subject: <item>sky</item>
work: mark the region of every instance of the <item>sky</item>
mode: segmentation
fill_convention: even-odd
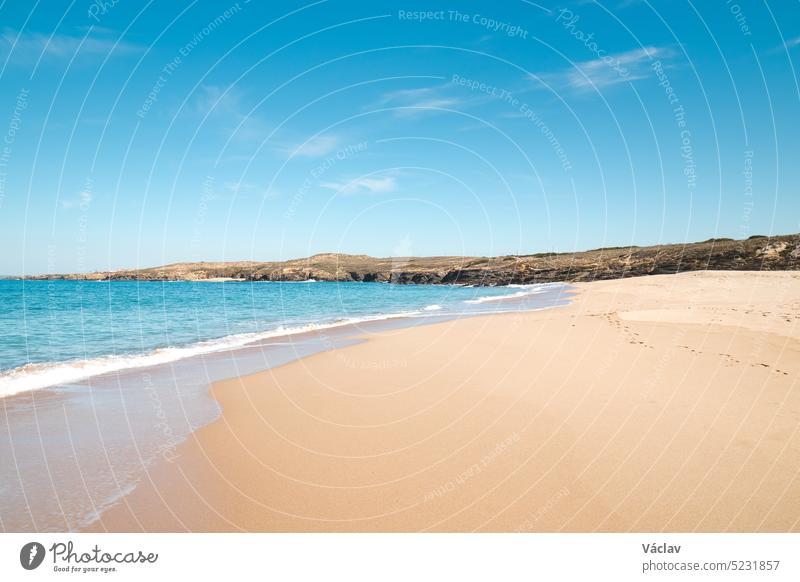
[[[800,6],[795,2],[674,1],[472,2],[339,1],[201,2],[94,0],[32,2],[0,1],[0,274],[16,275],[136,268],[183,261],[282,260],[331,251],[376,256],[525,254],[800,232],[799,118]]]

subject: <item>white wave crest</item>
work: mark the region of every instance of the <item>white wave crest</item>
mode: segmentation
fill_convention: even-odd
[[[472,304],[478,304],[505,300],[519,298],[531,295],[542,293],[546,290],[543,285],[509,285],[506,287],[523,289],[523,290],[503,295],[498,295],[486,296],[464,301],[465,303]]]
[[[9,370],[0,372],[0,397],[10,396],[18,393],[81,381],[95,376],[137,368],[154,366],[173,362],[194,356],[231,350],[267,339],[375,321],[418,316],[421,311],[397,312],[396,313],[343,319],[330,323],[278,328],[262,332],[252,332],[232,335],[179,347],[167,347],[140,354],[102,356],[88,359],[59,362],[31,363]]]

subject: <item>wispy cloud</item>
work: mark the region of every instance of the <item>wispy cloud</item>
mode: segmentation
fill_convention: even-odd
[[[0,34],[0,54],[11,54],[11,59],[17,61],[26,61],[35,62],[41,57],[55,60],[72,58],[77,52],[77,56],[103,56],[111,53],[118,56],[140,52],[144,48],[135,44],[123,41],[116,42],[109,38],[99,38],[91,35],[91,31],[85,36],[74,36],[61,33],[47,34],[36,32],[19,32],[6,28]]]
[[[786,41],[784,44],[785,49],[789,50],[799,45],[800,45],[800,37],[796,37]]]
[[[332,190],[344,195],[363,194],[376,194],[392,192],[396,190],[398,186],[396,176],[391,174],[384,175],[373,175],[363,176],[344,181],[332,181],[319,184],[324,188]]]
[[[247,105],[248,100],[239,88],[213,85],[203,85],[198,90],[193,106],[189,108],[190,112],[213,120],[224,127],[225,131],[234,141],[261,144],[268,138],[270,151],[282,157],[320,158],[335,152],[343,142],[342,136],[332,133],[325,133],[311,137],[305,136],[299,137],[297,133],[286,130],[273,136],[273,127]],[[227,156],[227,160],[251,161],[252,155]]]
[[[246,98],[237,88],[214,85],[202,85],[198,90],[192,106],[188,107],[188,113],[201,116],[219,123],[224,129],[224,133],[237,142],[259,143],[266,138],[271,130],[270,126],[259,116],[250,110],[245,104]]]
[[[642,4],[642,0],[622,0],[617,4],[616,9],[621,9],[636,5]]]
[[[201,85],[194,100],[194,106],[195,112],[201,115],[224,114],[232,115],[239,120],[245,117],[242,107],[241,101],[242,101],[241,95],[235,88],[213,85]]]
[[[378,106],[389,107],[395,107],[395,114],[402,117],[414,116],[437,113],[442,109],[451,109],[462,106],[466,103],[463,99],[447,94],[452,87],[448,84],[438,86],[396,90],[385,93],[378,102]]]
[[[621,9],[636,5],[642,4],[644,0],[621,0],[615,4],[616,9]],[[578,0],[574,3],[578,6],[584,6],[589,5],[596,4],[596,0]]]
[[[310,157],[319,157],[327,155],[333,152],[338,147],[342,140],[339,136],[332,134],[322,134],[294,145],[283,148],[283,152],[291,156]]]
[[[770,49],[764,52],[765,55],[785,54],[794,49],[798,46],[800,46],[800,37],[795,37],[786,40],[781,44]]]
[[[575,63],[570,68],[554,73],[543,73],[536,76],[558,89],[569,89],[580,92],[592,90],[601,90],[618,84],[630,82],[645,78],[650,74],[649,65],[655,60],[670,58],[673,53],[672,49],[651,46],[647,46],[620,53],[606,54],[596,59]]]

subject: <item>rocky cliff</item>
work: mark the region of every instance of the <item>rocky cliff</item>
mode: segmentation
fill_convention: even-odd
[[[798,270],[800,266],[800,234],[772,237],[755,236],[745,240],[715,239],[697,243],[636,247],[605,248],[576,253],[546,253],[492,257],[403,257],[375,258],[364,255],[324,254],[282,262],[221,262],[179,263],[152,268],[76,274],[35,276],[28,279],[127,280],[142,280],[146,281],[227,279],[251,281],[299,281],[311,279],[322,281],[370,281],[406,284],[457,284],[496,285],[607,279],[700,270]]]

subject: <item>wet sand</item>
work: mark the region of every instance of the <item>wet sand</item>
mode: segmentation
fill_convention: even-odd
[[[364,343],[318,354],[262,373],[216,383],[210,392],[223,408],[222,418],[196,432],[177,449],[177,458],[149,469],[146,480],[89,528],[100,531],[800,531],[800,273],[706,272],[579,284],[571,305],[535,312],[482,316],[417,327],[364,334]]]

